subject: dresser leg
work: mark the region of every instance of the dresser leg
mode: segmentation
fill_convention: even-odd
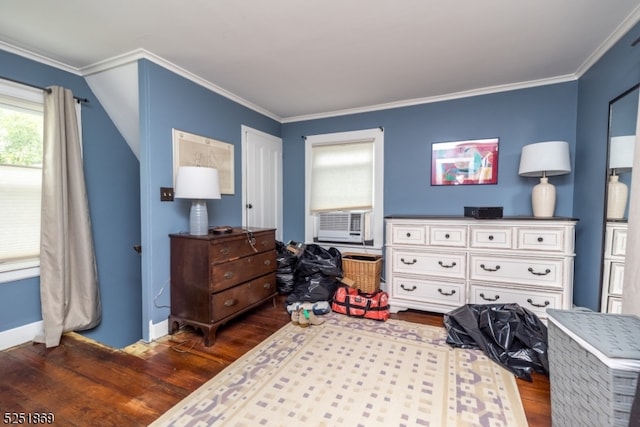
[[[214,326],[216,327],[210,327],[203,331],[204,339],[204,343],[205,347],[209,347],[215,343],[218,326]]]

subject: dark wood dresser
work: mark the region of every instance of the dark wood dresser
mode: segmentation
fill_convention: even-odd
[[[218,327],[238,315],[264,302],[277,294],[276,283],[276,274],[277,264],[275,246],[275,230],[256,228],[234,228],[231,233],[217,234],[210,234],[206,236],[193,236],[189,234],[170,234],[171,284],[171,312],[169,318],[169,333],[172,334],[185,324],[203,331],[204,343],[207,347],[213,344]]]

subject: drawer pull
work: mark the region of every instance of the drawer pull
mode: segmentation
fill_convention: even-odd
[[[229,299],[225,301],[224,304],[227,307],[231,307],[237,304],[238,302],[238,300],[236,299]]]
[[[497,301],[500,297],[499,295],[495,295],[495,296],[496,297],[492,298],[485,297],[484,293],[480,293],[479,295],[483,300],[488,301]]]
[[[226,279],[230,279],[234,277],[234,273],[232,272],[226,272],[223,277]]]
[[[445,238],[448,239],[450,238],[450,234],[448,232],[446,235],[445,233]]]
[[[489,235],[488,238],[488,240],[492,241],[493,239],[494,241],[494,236],[493,235]]]
[[[271,288],[271,284],[267,282],[267,284],[266,282],[263,286],[264,289],[269,289]]]
[[[544,304],[537,304],[533,302],[531,298],[530,298],[526,300],[528,301],[527,302],[533,306],[536,307],[542,308],[547,306],[551,303],[549,301],[545,301]]]
[[[407,238],[410,238],[411,237],[411,233],[409,232],[407,232],[406,235]]]
[[[438,291],[441,295],[446,296],[451,296],[455,294],[456,292],[455,290],[451,290],[451,292],[449,293],[444,292],[441,288],[438,288]]]
[[[457,265],[456,262],[452,262],[450,265],[446,265],[441,261],[438,262],[438,263],[441,267],[446,268],[452,268],[456,266]]]
[[[408,288],[403,284],[400,285],[400,286],[403,290],[408,291],[414,291],[418,288],[414,285],[413,284],[412,288]]]
[[[230,249],[227,247],[225,247],[220,249],[221,254],[226,255],[228,255],[230,253]]]
[[[542,243],[544,241],[543,237],[538,237],[537,240],[538,242]]]
[[[484,270],[490,272],[494,272],[499,270],[500,268],[499,264],[498,266],[497,264],[496,267],[492,269],[492,268],[485,267],[484,263],[479,266]]]
[[[263,247],[267,247],[269,243],[269,241],[268,240],[264,240],[260,243]]]
[[[528,270],[531,274],[539,276],[543,276],[548,274],[552,271],[549,269],[547,269],[543,272],[535,272],[532,267],[528,268]]]
[[[403,258],[401,258],[401,262],[407,265],[412,265],[416,263],[417,261],[418,260],[414,259],[411,261],[405,261],[405,259]]]
[[[264,265],[269,266],[271,264],[271,260],[268,259],[264,261]]]

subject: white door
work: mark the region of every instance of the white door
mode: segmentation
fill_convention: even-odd
[[[283,222],[282,207],[282,139],[274,136],[242,125],[242,143],[243,207],[243,226],[250,227],[276,228],[276,239],[282,241],[282,226]]]

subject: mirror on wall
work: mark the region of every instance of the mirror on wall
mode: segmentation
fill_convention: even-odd
[[[636,142],[638,111],[640,101],[639,86],[637,85],[610,102],[609,109],[609,124],[607,166],[607,182],[605,206],[605,215],[606,219],[604,243],[601,312],[617,313],[621,312],[626,240],[627,233],[628,204],[631,187],[632,166]]]

